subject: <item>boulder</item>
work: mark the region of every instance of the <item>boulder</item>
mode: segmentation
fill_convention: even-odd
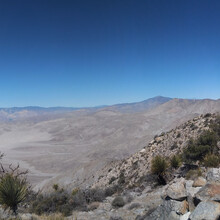
[[[220,182],[220,168],[210,168],[207,173],[207,174],[206,178],[208,182]]]
[[[195,206],[193,198],[190,194],[187,198],[188,206],[189,211],[192,212],[195,208]]]
[[[197,177],[199,178],[195,179],[192,186],[195,187],[201,187],[205,185],[207,181],[206,180],[206,179],[202,177]]]
[[[195,197],[197,201],[208,201],[206,200],[220,201],[220,183],[209,183],[211,184],[206,184],[205,186],[200,189],[198,193],[196,193]]]
[[[188,204],[186,200],[182,201],[177,201],[173,200],[169,199],[171,200],[164,200],[163,204],[159,206],[156,210],[151,213],[143,218],[143,220],[179,220],[181,216],[188,212]]]
[[[202,202],[198,204],[198,205],[192,213],[189,218],[192,220],[199,220],[203,219],[208,220],[213,220],[218,219],[218,218],[220,215],[220,203],[212,201],[208,201],[206,202]]]
[[[185,200],[187,196],[187,193],[185,187],[185,180],[186,179],[182,178],[181,179],[168,186],[166,194],[167,196],[168,197],[174,200],[181,201]]]
[[[189,180],[187,181],[186,181],[185,185],[187,196],[187,197],[192,196],[190,197],[194,197],[197,192],[202,188],[200,187],[193,187],[194,180],[193,182],[193,180]]]

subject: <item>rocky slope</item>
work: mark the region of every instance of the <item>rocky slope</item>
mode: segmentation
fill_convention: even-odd
[[[192,119],[177,127],[165,133],[163,131],[160,135],[156,135],[152,141],[146,146],[142,149],[130,157],[122,161],[112,163],[107,165],[103,170],[99,171],[100,175],[94,185],[99,187],[113,184],[118,181],[121,175],[123,174],[127,188],[131,187],[139,183],[141,179],[150,171],[151,159],[157,155],[161,155],[169,158],[173,155],[180,153],[187,146],[189,139],[198,137],[204,130],[208,130],[212,120],[215,120],[217,114],[207,114],[205,115],[201,115]]]
[[[97,180],[94,176],[93,197],[97,192],[96,196],[101,195],[102,189],[116,189],[111,195],[98,202],[97,200],[87,204],[76,211],[73,211],[71,216],[65,219],[90,220],[199,220],[203,219],[210,220],[220,220],[220,167],[214,168],[203,167],[203,164],[194,163],[193,165],[183,163],[178,169],[170,168],[167,173],[168,173],[166,185],[159,185],[155,176],[150,173],[151,161],[156,155],[161,155],[169,159],[172,155],[179,154],[187,146],[190,139],[199,137],[204,131],[209,130],[213,122],[218,123],[219,128],[219,117],[217,113],[211,114],[207,114],[198,116],[167,132],[156,135],[152,141],[140,151],[120,162],[114,162],[97,172]],[[21,214],[22,219],[26,220],[35,219],[41,219],[41,217],[30,214]],[[220,152],[220,142],[217,142],[217,148]]]
[[[168,185],[154,188],[148,186],[142,191],[127,190],[121,195],[125,202],[125,206],[116,208],[111,205],[114,197],[109,197],[102,203],[96,204],[96,209],[88,212],[81,212],[77,211],[72,214],[78,220],[83,220],[87,219],[92,220],[199,220],[203,219],[208,220],[219,220],[220,216],[220,168],[212,168],[203,171],[203,177],[199,177],[193,180],[187,180],[184,178],[174,178]]]

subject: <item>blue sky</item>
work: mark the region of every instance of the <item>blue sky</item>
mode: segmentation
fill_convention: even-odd
[[[94,106],[98,105],[140,101],[158,95],[183,98],[220,98],[220,0],[214,0],[118,0],[4,0],[0,0],[0,106],[4,107],[33,105],[44,106]]]

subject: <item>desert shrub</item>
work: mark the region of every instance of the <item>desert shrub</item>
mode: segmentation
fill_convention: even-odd
[[[112,206],[118,208],[119,207],[123,207],[125,204],[125,202],[122,196],[117,196],[117,198],[116,196],[112,202]]]
[[[211,117],[211,113],[208,113],[204,115],[204,118]]]
[[[17,213],[17,209],[19,204],[23,202],[24,202],[28,195],[29,189],[28,184],[25,177],[22,177],[18,175],[17,176],[12,173],[7,173],[1,177],[0,182],[0,204],[7,208],[11,209],[16,215]]]
[[[180,156],[176,155],[175,155],[171,157],[170,162],[171,167],[176,169],[177,168],[181,165],[181,160]]]
[[[83,208],[83,210],[86,206],[86,200],[84,192],[81,190],[79,190],[72,198],[71,203],[72,201],[73,209],[76,208],[74,209],[79,209]]]
[[[80,188],[74,188],[72,191],[72,196],[76,195],[78,193],[79,189]]]
[[[206,145],[210,146],[213,151],[217,144],[217,137],[215,132],[211,131],[207,130],[209,131],[204,131],[199,137],[197,141],[197,145],[199,145],[206,146]]]
[[[195,169],[193,170],[189,170],[186,175],[186,179],[188,180],[191,179],[195,179],[200,176],[202,176],[202,172],[201,169]]]
[[[104,190],[96,188],[92,189],[89,189],[84,192],[84,195],[87,203],[98,202],[102,202],[105,198],[105,194]]]
[[[168,162],[167,164],[166,159],[160,156],[156,156],[156,157],[152,159],[151,164],[151,172],[154,174],[159,175],[163,175],[168,167]]]
[[[112,186],[114,187],[109,187],[105,189],[105,195],[106,197],[111,196],[116,192],[117,192],[117,191],[116,187]]]
[[[124,172],[121,172],[119,176],[118,183],[119,184],[123,185],[124,183],[125,185],[125,179]]]
[[[214,131],[206,131],[202,133],[197,140],[195,140],[191,139],[188,144],[187,148],[185,149],[183,153],[183,157],[184,161],[188,162],[197,161],[197,160],[201,161],[206,155],[206,154],[215,153],[217,149],[217,137]]]
[[[176,142],[174,144],[170,146],[170,150],[173,150],[178,148],[178,146]]]
[[[30,212],[34,213],[38,215],[53,213],[59,212],[66,216],[70,215],[73,208],[73,200],[71,200],[69,195],[67,192],[63,191],[55,191],[55,192],[48,194],[42,195],[38,195],[31,205],[30,210]]]
[[[113,195],[111,194],[117,191],[117,187],[112,187],[107,189],[110,190],[106,193],[107,190],[96,188],[91,189],[81,190],[77,188],[73,190],[75,192],[69,193],[68,191],[64,190],[58,190],[51,193],[45,194],[41,194],[37,195],[35,199],[33,201],[30,206],[30,210],[29,211],[38,215],[56,213],[61,213],[65,216],[67,216],[71,215],[72,211],[75,210],[84,211],[88,211],[88,209],[90,209],[95,208],[90,204],[99,204],[96,202],[101,202],[105,199],[107,195],[105,194],[109,194]]]
[[[58,184],[54,184],[53,187],[53,188],[56,192],[59,188],[59,185]]]
[[[109,181],[109,184],[113,183],[116,179],[115,175],[114,177],[113,175]]]
[[[179,131],[176,137],[177,138],[181,137],[181,133]]]
[[[205,157],[203,162],[205,167],[218,167],[220,160],[219,161],[219,156],[218,156],[214,154],[207,154]]]
[[[220,115],[218,115],[214,121],[212,121],[210,126],[213,131],[217,136],[218,140],[220,140]]]

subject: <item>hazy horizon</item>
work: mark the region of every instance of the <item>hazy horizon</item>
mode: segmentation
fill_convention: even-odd
[[[77,108],[75,109],[89,108],[104,107],[123,104],[128,104],[137,103],[160,97],[165,98],[176,99],[193,100],[215,100],[215,101],[220,99],[220,98],[213,99],[211,98],[190,98],[172,97],[167,97],[159,95],[157,96],[155,96],[147,98],[143,100],[132,101],[128,102],[115,103],[111,104],[105,103],[100,105],[90,106],[63,106],[59,105],[55,106],[42,106],[38,105],[22,106],[10,106],[6,107],[4,106],[0,106],[0,109],[15,108],[74,108],[72,109]]]

